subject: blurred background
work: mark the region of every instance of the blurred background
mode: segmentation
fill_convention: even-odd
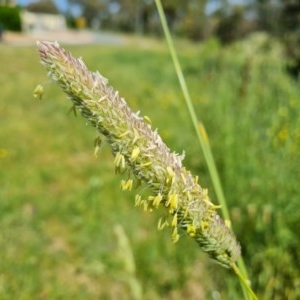
[[[186,152],[184,163],[208,190],[213,202],[217,201],[202,153],[198,145],[164,38],[155,4],[150,0],[0,1],[0,299],[183,299],[242,299],[242,292],[236,277],[229,271],[215,264],[188,238],[183,235],[177,244],[172,244],[170,230],[157,231],[157,222],[163,211],[150,213],[134,207],[134,196],[140,189],[125,193],[119,189],[121,176],[114,174],[113,158],[108,145],[104,143],[96,159],[93,154],[97,132],[85,124],[84,120],[70,112],[71,106],[60,90],[47,79],[45,69],[40,65],[35,40],[57,40],[77,57],[82,57],[90,70],[99,70],[127,101],[132,109],[150,117],[153,125],[170,148],[179,153]],[[291,0],[162,0],[163,5],[182,67],[198,117],[205,124],[233,222],[232,226],[240,243],[251,282],[260,299],[300,299],[300,208],[299,191],[300,139],[300,96],[299,81],[300,59],[300,2]],[[32,97],[36,84],[43,84],[45,92],[42,102]]]

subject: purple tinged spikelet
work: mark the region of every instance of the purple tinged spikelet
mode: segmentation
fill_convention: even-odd
[[[173,228],[172,238],[175,242],[179,239],[178,228],[182,229],[199,244],[202,250],[208,253],[212,259],[224,266],[230,268],[240,256],[240,246],[233,233],[225,224],[216,211],[218,207],[211,202],[207,194],[207,190],[202,188],[197,182],[197,177],[193,177],[191,173],[182,166],[183,157],[173,152],[166,146],[157,132],[152,130],[147,118],[143,118],[131,110],[124,99],[108,84],[108,80],[98,73],[89,71],[81,59],[74,58],[71,54],[60,47],[58,43],[38,42],[38,48],[42,64],[46,67],[49,77],[61,87],[76,108],[88,121],[92,126],[96,127],[101,134],[105,136],[112,149],[116,171],[121,172],[129,169],[139,181],[145,184],[152,191],[152,195],[143,200],[140,194],[136,196],[135,202],[136,206],[141,206],[146,210],[156,209],[160,206],[164,206],[170,216],[169,220],[160,220],[159,227],[169,226]],[[121,189],[132,189],[132,179],[121,181]]]

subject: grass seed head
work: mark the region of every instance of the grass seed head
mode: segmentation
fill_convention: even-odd
[[[231,267],[240,255],[240,246],[233,233],[225,224],[216,212],[217,206],[213,205],[207,196],[207,190],[202,188],[198,183],[198,178],[194,176],[181,165],[183,157],[173,152],[166,146],[157,132],[152,130],[148,120],[139,116],[131,110],[124,99],[108,84],[108,80],[97,72],[90,72],[81,59],[75,58],[56,43],[38,42],[38,48],[42,64],[46,67],[49,77],[61,87],[76,108],[87,120],[93,126],[104,136],[111,147],[115,158],[116,173],[122,173],[126,170],[130,170],[134,174],[138,181],[142,182],[154,192],[153,196],[143,200],[139,194],[135,199],[135,206],[141,206],[146,210],[151,210],[160,206],[165,207],[170,220],[161,218],[158,226],[159,230],[167,225],[173,228],[172,239],[175,243],[179,238],[178,227],[182,229],[199,244],[202,250],[206,252],[216,261],[226,267]],[[120,183],[123,189],[132,189],[132,179]]]

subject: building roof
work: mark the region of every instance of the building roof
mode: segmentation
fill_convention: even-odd
[[[55,14],[59,14],[59,12],[54,2],[49,0],[50,1],[43,1],[31,3],[30,4],[26,6],[26,10],[30,12],[36,13]]]

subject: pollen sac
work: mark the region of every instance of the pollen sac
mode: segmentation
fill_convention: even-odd
[[[122,180],[121,182],[121,186],[122,190],[129,190],[129,191],[131,190],[133,185],[133,180],[131,179],[126,180],[128,181]]]
[[[135,206],[137,207],[141,205],[141,200],[142,202],[141,195],[137,194],[135,197]]]
[[[100,136],[99,135],[96,139],[95,137],[94,144],[94,156],[97,157],[98,157],[98,153],[100,149],[102,142],[102,140]]]
[[[162,200],[163,199],[161,194],[159,192],[159,194],[155,196],[152,203],[155,208],[159,208],[158,207],[160,204]]]
[[[158,222],[157,228],[159,229],[157,230],[161,230],[163,229],[167,226],[169,226],[169,224],[166,218],[161,217]]]
[[[136,160],[140,153],[140,148],[138,147],[134,147],[134,148],[131,155],[130,160],[133,162]]]
[[[39,86],[38,84],[34,90],[33,94],[34,98],[36,98],[40,100],[41,100],[44,93],[44,89],[42,85],[40,83]]]
[[[124,169],[125,171],[126,165],[126,163],[124,155],[119,152],[118,152],[115,157],[114,163],[115,165],[115,172],[117,173],[121,173]]]
[[[175,243],[178,241],[180,236],[179,236],[177,227],[175,227],[172,233],[172,242]]]
[[[173,227],[177,227],[178,222],[177,213],[175,213],[172,220],[171,225]]]
[[[151,119],[147,116],[145,114],[144,118],[145,122],[149,124],[150,126],[152,122]]]

